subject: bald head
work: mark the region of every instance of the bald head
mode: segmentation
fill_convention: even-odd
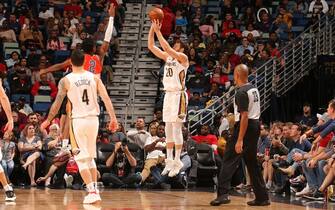
[[[235,82],[238,86],[246,84],[248,81],[249,70],[247,66],[243,64],[240,64],[236,66],[234,72],[234,78]]]

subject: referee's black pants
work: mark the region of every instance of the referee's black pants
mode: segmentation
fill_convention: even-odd
[[[253,190],[257,201],[264,201],[269,199],[261,171],[257,162],[257,144],[260,132],[260,125],[258,120],[250,120],[249,118],[247,130],[244,138],[243,145],[243,150],[242,154],[237,154],[235,151],[235,145],[237,141],[240,127],[239,123],[236,123],[234,127],[234,132],[232,137],[227,143],[226,150],[224,154],[218,181],[218,196],[228,196],[229,191],[231,187],[231,180],[233,175],[239,166],[243,157],[246,164],[250,177]]]

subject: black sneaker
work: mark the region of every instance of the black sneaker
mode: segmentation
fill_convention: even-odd
[[[303,197],[311,200],[322,201],[325,199],[324,196],[324,195],[321,191],[317,190],[314,190],[309,193],[303,196]]]
[[[9,190],[11,191],[7,191],[5,192],[6,196],[5,201],[13,201],[13,203],[16,199],[16,196],[13,190]]]

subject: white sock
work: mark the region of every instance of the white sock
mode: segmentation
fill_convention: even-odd
[[[94,182],[90,182],[92,183],[87,184],[87,189],[89,193],[91,192],[95,192],[96,190],[95,189]]]
[[[167,153],[167,159],[172,160],[173,160],[173,149],[167,149],[169,148],[166,149]]]
[[[176,149],[175,152],[175,159],[173,160],[180,160],[181,150],[182,149]]]
[[[8,191],[13,191],[13,189],[10,185],[6,184],[8,185],[4,186],[4,190],[7,192]]]

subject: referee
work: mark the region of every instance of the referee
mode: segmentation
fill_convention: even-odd
[[[231,140],[227,142],[227,147],[223,159],[219,176],[217,198],[211,201],[210,205],[215,206],[230,203],[228,195],[230,188],[231,179],[236,170],[239,166],[243,157],[246,164],[251,180],[253,191],[255,194],[255,200],[246,203],[251,206],[265,206],[270,205],[269,197],[268,196],[262,174],[258,166],[256,157],[257,151],[257,144],[260,132],[260,126],[259,122],[260,112],[260,98],[258,90],[253,85],[248,83],[248,67],[242,64],[237,66],[234,71],[234,80],[237,88],[235,94],[234,105],[235,123],[233,136]]]

